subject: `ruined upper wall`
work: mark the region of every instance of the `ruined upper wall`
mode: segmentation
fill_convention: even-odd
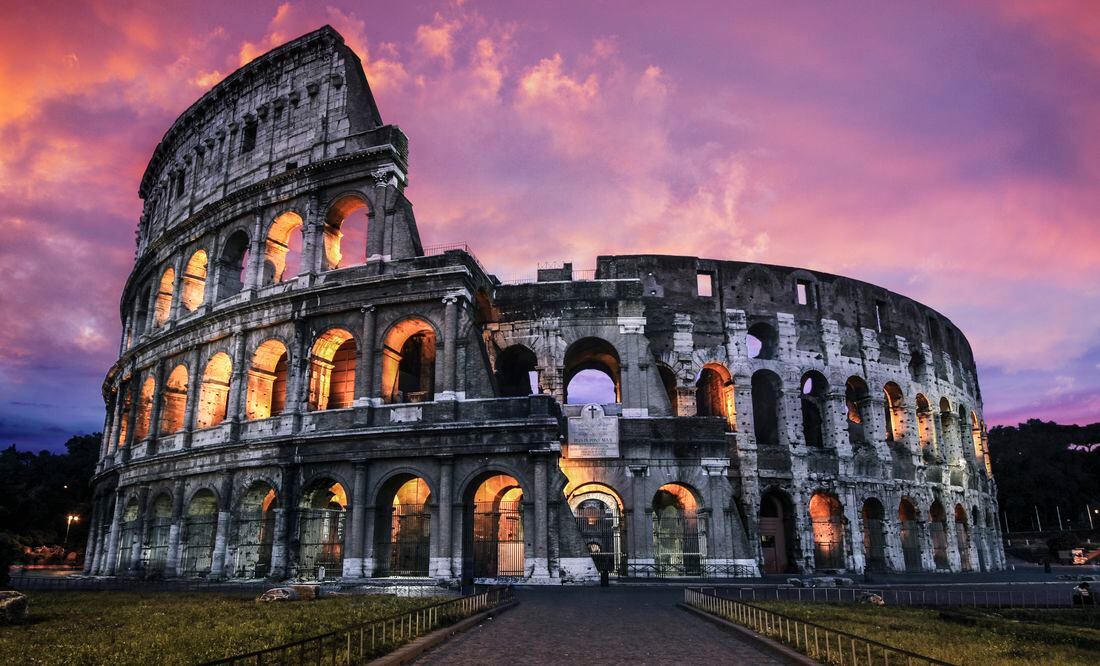
[[[333,28],[325,26],[260,56],[233,73],[197,101],[174,122],[156,148],[138,189],[145,202],[138,238],[139,256],[159,235],[209,205],[265,179],[327,159],[391,144],[402,163],[397,166],[407,172],[407,145],[402,133],[383,124],[358,57]]]

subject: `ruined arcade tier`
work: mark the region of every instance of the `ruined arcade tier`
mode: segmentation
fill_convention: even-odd
[[[728,577],[772,572],[985,570],[1004,567],[976,371],[968,342],[948,319],[906,297],[845,277],[786,267],[659,255],[601,256],[594,272],[544,268],[529,284],[501,284],[464,246],[423,247],[407,197],[407,139],[397,126],[383,124],[358,58],[328,26],[276,49],[231,74],[180,116],[157,147],[139,188],[144,201],[135,266],[120,301],[124,334],[118,359],[103,383],[107,410],[85,572],[104,575],[258,578],[517,579],[553,583],[594,580],[602,569],[615,576]]]

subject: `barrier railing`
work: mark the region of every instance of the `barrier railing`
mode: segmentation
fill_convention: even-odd
[[[266,649],[209,662],[205,666],[221,665],[304,664],[329,664],[333,666],[360,663],[385,654],[405,643],[441,627],[448,626],[477,613],[494,608],[512,598],[512,588],[500,587],[476,594],[442,602],[385,618],[351,626],[324,634]]]
[[[869,595],[878,595],[889,606],[940,607],[1010,608],[1065,608],[1074,606],[1073,589],[1069,586],[1049,584],[989,590],[939,588],[925,589],[901,589],[858,587],[839,587],[833,588],[819,587],[721,587],[714,590],[717,595],[744,601],[776,601],[841,603],[865,601]]]
[[[873,666],[894,664],[910,666],[922,664],[952,666],[950,663],[890,646],[873,640],[792,617],[739,601],[708,594],[696,589],[686,589],[684,593],[685,604],[709,614],[749,628],[759,634],[776,640],[818,661],[828,664],[856,666],[862,665]]]

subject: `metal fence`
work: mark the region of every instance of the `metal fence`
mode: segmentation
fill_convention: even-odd
[[[1061,586],[1031,586],[1018,586],[1004,590],[955,590],[943,587],[931,589],[876,589],[861,587],[827,588],[807,587],[748,587],[744,588],[726,587],[711,588],[717,596],[745,601],[786,601],[804,603],[811,602],[840,603],[865,601],[869,595],[879,595],[887,605],[922,607],[1038,608],[1062,608],[1074,606],[1073,589]]]
[[[873,666],[894,664],[910,666],[924,664],[951,666],[950,662],[946,662],[897,648],[869,639],[771,611],[746,603],[705,593],[695,589],[685,589],[684,603],[709,614],[744,626],[758,633],[778,641],[823,663],[856,666],[863,664]]]
[[[512,599],[512,588],[500,587],[476,594],[435,604],[407,612],[267,649],[210,662],[206,665],[318,664],[342,665],[359,663],[385,654],[405,643],[439,628],[453,624],[476,613],[494,608]]]
[[[256,596],[273,587],[294,585],[293,581],[276,582],[266,581],[210,581],[194,579],[145,580],[133,578],[89,578],[69,576],[50,577],[13,575],[11,579],[11,588],[22,591],[110,591],[152,593],[159,592],[186,593],[217,593],[227,595]],[[342,585],[337,583],[319,585],[321,593],[336,592],[353,595],[365,595],[397,592],[398,596],[409,597],[430,597],[455,595],[455,591],[435,585],[406,585],[396,586]]]

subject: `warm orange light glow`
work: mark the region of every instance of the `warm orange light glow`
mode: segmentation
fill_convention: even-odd
[[[352,407],[354,400],[354,383],[357,350],[355,341],[350,332],[343,329],[330,329],[320,336],[314,344],[310,360],[309,407],[311,411]]]
[[[434,328],[425,320],[414,318],[400,321],[388,331],[383,342],[382,363],[382,397],[385,402],[394,403],[430,400],[434,394],[434,370],[436,354],[436,340]]]
[[[193,311],[204,303],[205,298],[208,258],[205,250],[198,250],[190,258],[183,271],[181,291],[181,302],[186,311]]]
[[[296,212],[285,212],[278,216],[273,222],[267,238],[264,261],[264,284],[276,283],[285,280],[297,277],[298,264],[297,257],[290,257],[291,243],[291,238],[294,233],[300,236],[303,223],[302,219]],[[288,263],[295,272],[291,274],[287,274]]]
[[[204,372],[199,398],[198,408],[196,416],[196,427],[201,428],[209,427],[220,424],[226,418],[232,367],[231,358],[225,352],[219,352],[212,357],[208,363]]]
[[[182,429],[184,425],[185,411],[188,389],[188,369],[183,365],[177,365],[169,375],[166,381],[162,401],[160,430],[161,434],[172,434]]]
[[[253,357],[252,365],[249,370],[246,406],[246,419],[261,419],[280,414],[285,406],[285,401],[287,366],[287,352],[285,346],[281,341],[272,339],[265,342],[258,347]]]
[[[156,326],[160,326],[166,323],[171,316],[171,312],[175,282],[175,272],[173,268],[169,267],[163,273],[160,281],[155,303],[155,307],[154,322]]]

